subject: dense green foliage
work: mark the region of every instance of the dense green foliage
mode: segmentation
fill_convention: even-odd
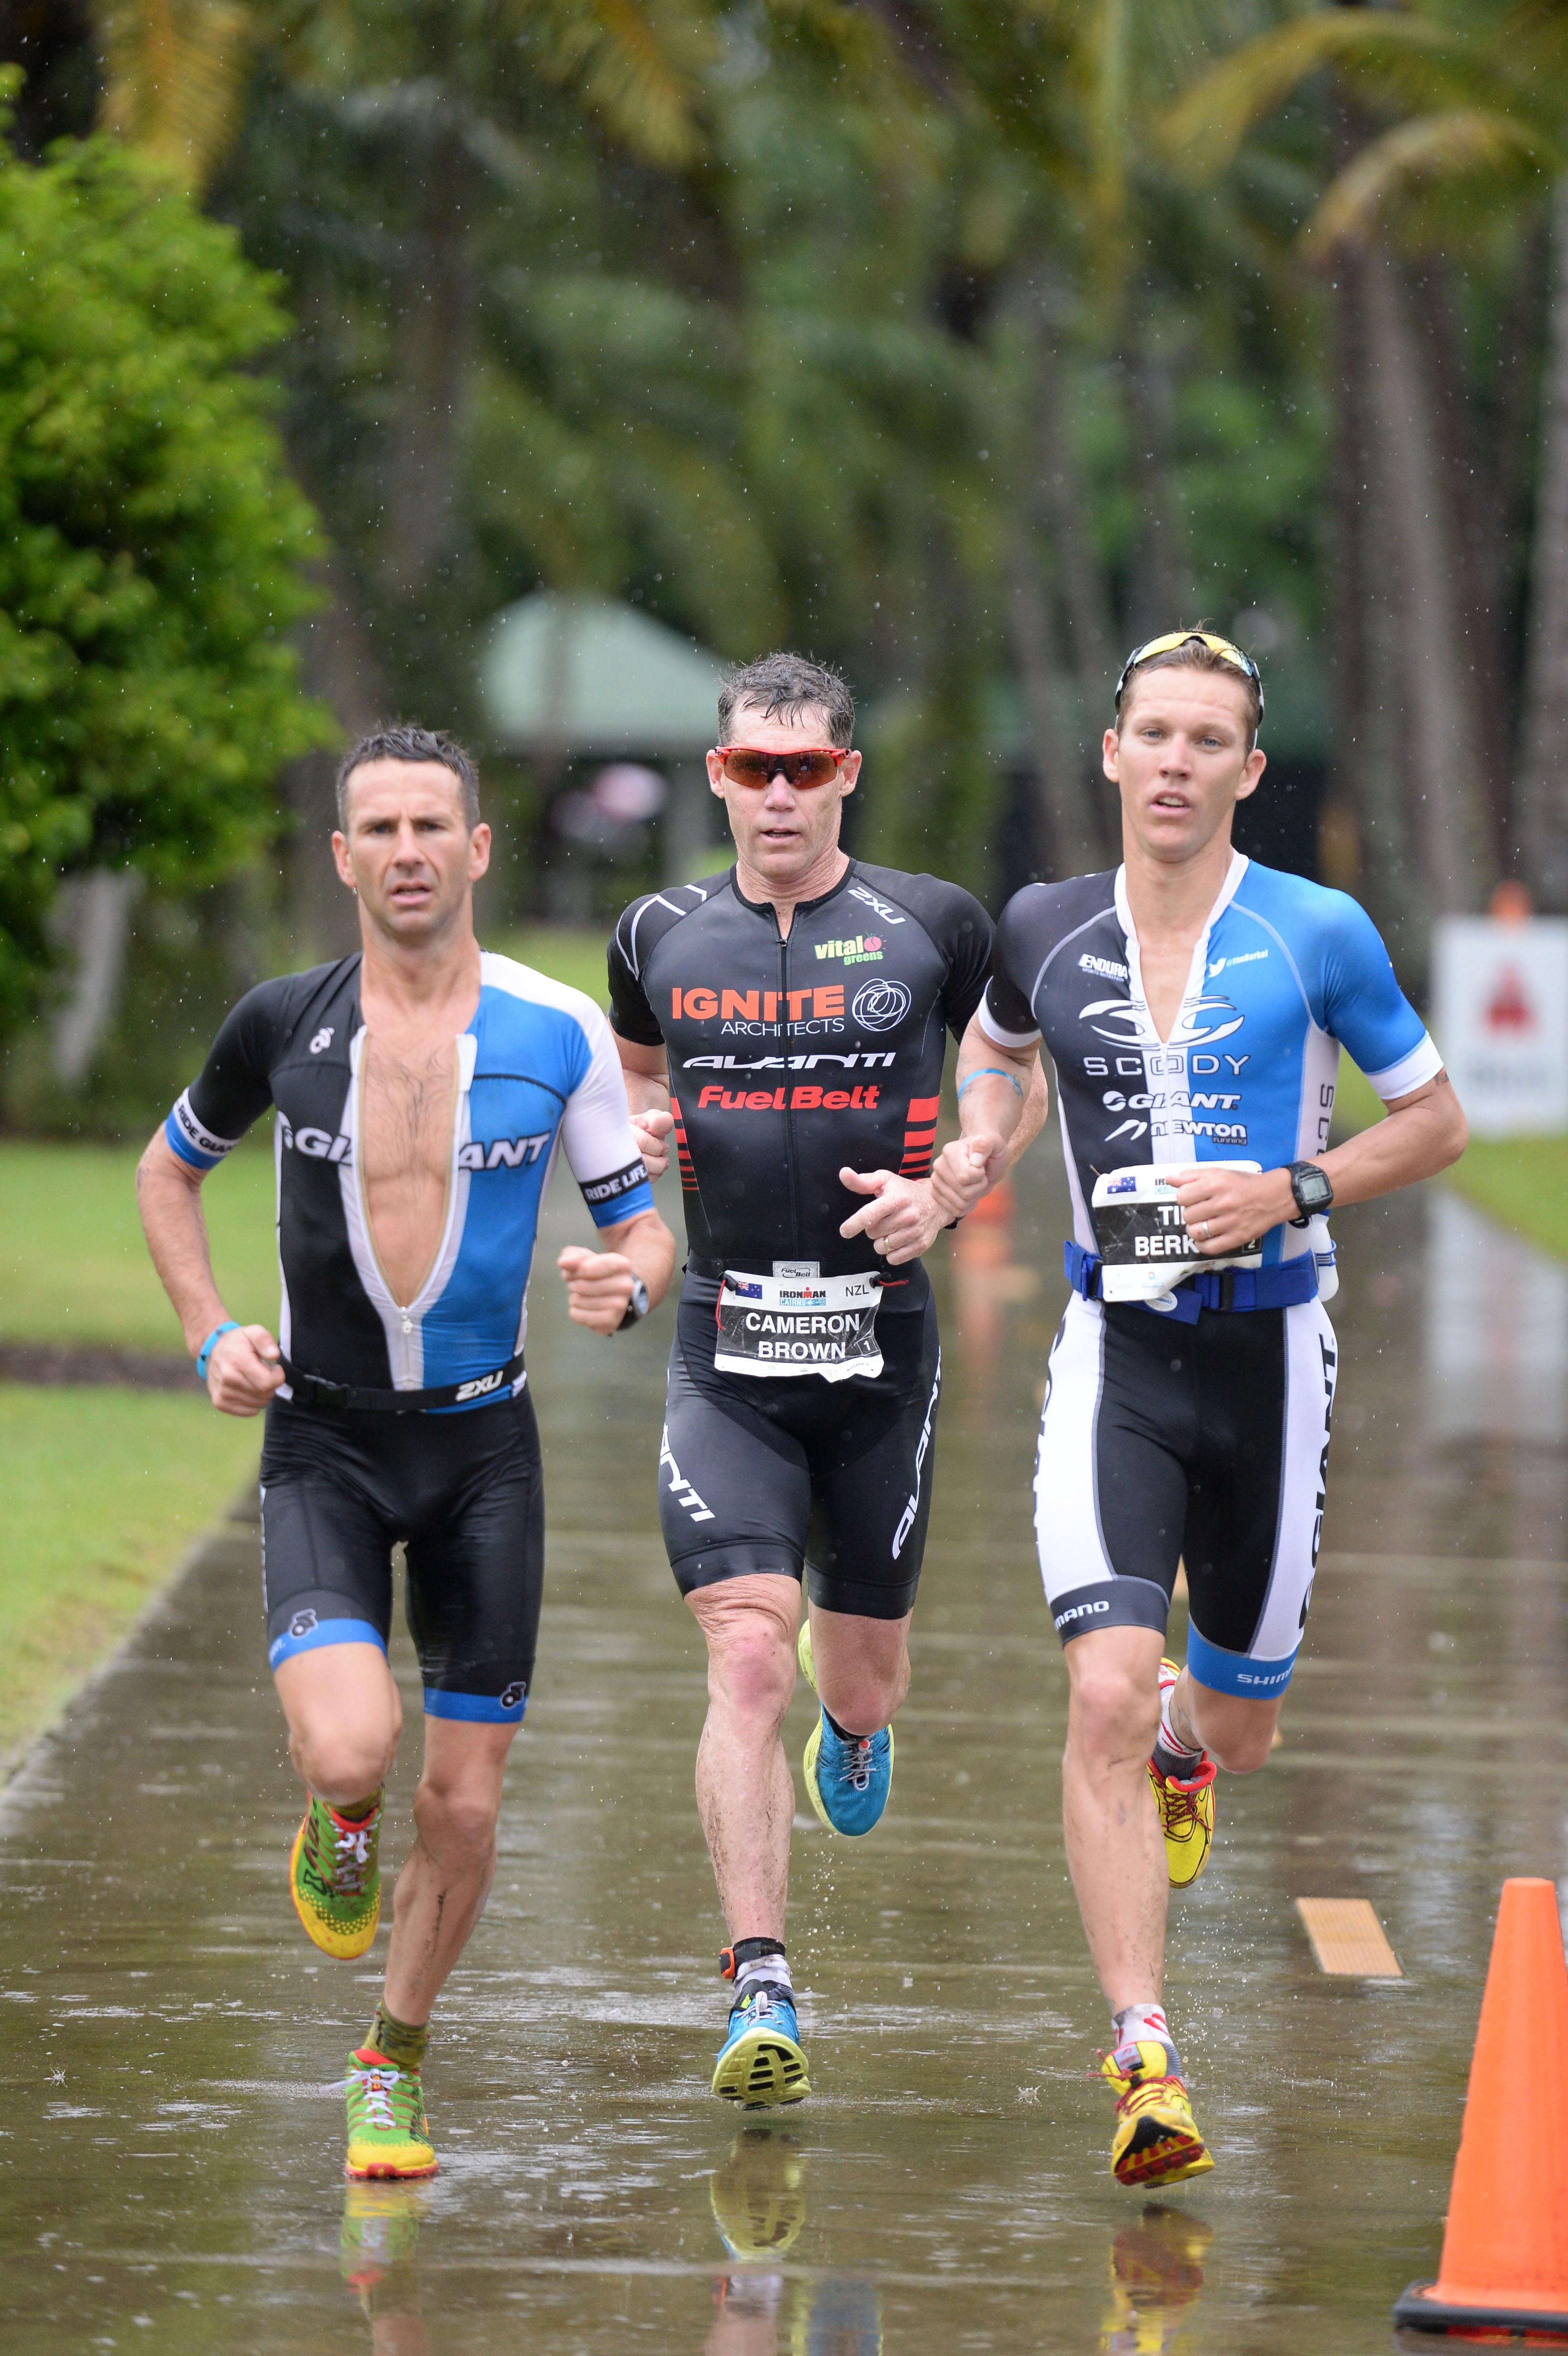
[[[284,467],[272,391],[251,365],[288,331],[273,286],[241,256],[231,230],[205,219],[165,177],[105,141],[58,147],[37,167],[0,151],[0,1033],[36,1001],[48,966],[44,922],[58,876],[91,866],[134,865],[162,884],[195,882],[226,872],[277,823],[272,788],[280,763],[323,736],[326,718],[300,696],[287,629],[312,600],[304,567],[317,547],[313,513]]]

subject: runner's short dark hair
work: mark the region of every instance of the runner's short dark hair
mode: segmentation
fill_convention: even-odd
[[[1249,751],[1256,743],[1262,718],[1262,701],[1256,681],[1195,636],[1135,667],[1128,675],[1118,707],[1116,723],[1118,735],[1137,684],[1153,672],[1168,668],[1193,669],[1220,675],[1239,686],[1245,694],[1249,732]]]
[[[847,748],[851,744],[855,716],[854,699],[844,679],[831,668],[791,652],[780,651],[732,669],[720,689],[718,705],[720,742],[729,742],[735,712],[742,706],[760,712],[767,720],[778,715],[794,722],[808,708],[822,711],[832,744]]]
[[[347,786],[353,773],[360,766],[386,758],[415,764],[436,762],[446,767],[459,780],[461,807],[470,832],[480,821],[477,765],[465,748],[443,731],[431,731],[410,723],[379,726],[362,737],[345,755],[336,776],[336,798],[339,830],[347,830]]]

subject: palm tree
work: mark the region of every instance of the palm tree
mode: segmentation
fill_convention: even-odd
[[[1302,253],[1332,277],[1338,316],[1340,758],[1355,798],[1396,845],[1403,819],[1417,851],[1428,905],[1436,912],[1478,906],[1509,849],[1507,752],[1495,564],[1478,576],[1466,546],[1464,500],[1486,460],[1478,449],[1445,455],[1443,427],[1465,408],[1440,311],[1417,294],[1411,257],[1425,253],[1429,276],[1445,240],[1467,226],[1451,198],[1462,187],[1467,209],[1538,204],[1542,171],[1559,168],[1562,76],[1541,76],[1541,21],[1532,14],[1479,7],[1460,17],[1337,6],[1313,9],[1243,46],[1185,95],[1166,123],[1167,145],[1196,177],[1212,177],[1234,159],[1249,130],[1319,69],[1332,71],[1339,131],[1334,172],[1302,234]],[[1568,905],[1568,795],[1551,815],[1562,772],[1549,753],[1568,713],[1568,380],[1550,404],[1531,622],[1524,771],[1513,818],[1549,905]],[[1403,719],[1403,813],[1390,794],[1390,745],[1379,743],[1377,707],[1390,675]],[[1568,375],[1568,320],[1553,335]],[[1492,767],[1491,808],[1479,788]]]

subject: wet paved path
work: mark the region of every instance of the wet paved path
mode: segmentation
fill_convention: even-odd
[[[1391,2299],[1435,2265],[1497,1887],[1505,1872],[1564,1873],[1568,1277],[1434,1193],[1339,1221],[1346,1282],[1333,1312],[1346,1351],[1325,1555],[1282,1748],[1259,1777],[1221,1783],[1221,1842],[1203,1883],[1174,1913],[1168,2002],[1220,2166],[1200,2186],[1141,2203],[1105,2175],[1110,2102],[1086,2072],[1105,2032],[1060,1854],[1057,1778],[1066,1684],[1031,1558],[1028,1489],[1040,1381],[1061,1294],[1055,1179],[1028,1173],[1017,1238],[996,1235],[942,1285],[947,1365],[933,1521],[891,1813],[875,1838],[851,1847],[797,1817],[791,1941],[818,2094],[773,2129],[745,2129],[706,2092],[725,2004],[712,1960],[721,1935],[690,1792],[703,1697],[699,1644],[664,1568],[651,1478],[669,1321],[606,1346],[565,1324],[549,1261],[571,1218],[559,1195],[542,1250],[529,1351],[547,1449],[551,1564],[538,1687],[510,1780],[495,1897],[442,2013],[428,2076],[443,2173],[422,2191],[344,2192],[337,2072],[370,2014],[377,1973],[317,1957],[296,1931],[283,1877],[297,1805],[261,1658],[255,1532],[241,1521],[215,1536],[158,1619],[43,1746],[0,1811],[0,2223],[6,2262],[0,2351],[528,2351],[740,2356],[932,2356],[953,2350],[1347,2352],[1389,2348]],[[1298,1894],[1370,1898],[1408,1974],[1394,1985],[1321,1978],[1292,1910]],[[796,1761],[811,1720],[797,1698],[787,1739]],[[394,1789],[405,1815],[414,1742]]]

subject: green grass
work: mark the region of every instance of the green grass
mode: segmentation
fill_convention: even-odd
[[[529,926],[488,946],[589,995],[601,1008],[607,1004],[606,945],[609,933],[545,926]]]
[[[1568,1136],[1556,1134],[1505,1140],[1473,1140],[1459,1162],[1445,1173],[1443,1180],[1506,1227],[1558,1257],[1568,1259]],[[1381,1102],[1357,1068],[1342,1057],[1336,1110],[1336,1128],[1350,1135],[1382,1118]]]
[[[0,1386],[0,1458],[5,1464],[5,1511],[0,1518],[0,1648],[8,1668],[0,1690],[0,1753],[12,1751],[48,1723],[83,1676],[113,1648],[194,1540],[256,1470],[261,1425],[218,1415],[202,1398],[101,1388]]]
[[[179,1327],[148,1258],[136,1211],[133,1182],[138,1149],[0,1141],[0,1338],[101,1343],[176,1352],[184,1347]],[[231,1315],[275,1326],[280,1300],[273,1218],[273,1163],[269,1150],[241,1149],[207,1180],[202,1195],[219,1284]]]

